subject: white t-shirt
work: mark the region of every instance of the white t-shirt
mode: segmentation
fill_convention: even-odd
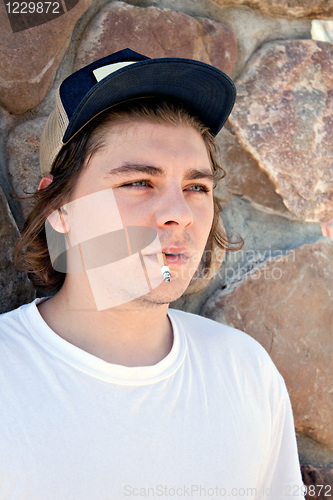
[[[127,367],[108,363],[68,343],[49,328],[40,315],[35,302],[0,316],[0,500],[115,500],[127,498],[215,498],[278,499],[303,498],[292,414],[288,395],[283,381],[265,350],[254,340],[242,332],[196,315],[170,309],[168,313],[173,328],[174,340],[172,351],[155,366]]]

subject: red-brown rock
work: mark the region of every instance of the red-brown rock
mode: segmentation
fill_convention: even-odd
[[[331,397],[333,373],[332,357],[333,353],[332,338],[333,310],[333,243],[329,239],[319,242],[302,246],[284,256],[273,259],[252,271],[234,291],[227,295],[220,290],[211,297],[205,306],[204,315],[231,325],[251,335],[265,347],[285,379],[292,403],[296,427],[298,431],[332,448],[333,444],[333,431],[332,422],[333,402]]]
[[[73,9],[51,21],[22,31],[13,32],[7,16],[6,9],[3,2],[0,3],[0,50],[1,54],[0,63],[0,105],[10,112],[16,114],[21,114],[37,106],[44,98],[51,86],[58,66],[69,44],[75,23],[92,3],[92,0],[81,0]]]
[[[227,26],[206,18],[193,18],[181,12],[153,7],[142,8],[129,5],[122,2],[113,2],[100,11],[89,26],[84,34],[77,53],[76,69],[80,68],[91,62],[108,54],[128,47],[133,50],[151,57],[177,57],[192,58],[213,64],[229,74],[235,64],[237,52],[237,42],[235,36]]]
[[[251,8],[258,9],[265,15],[270,16],[294,18],[325,19],[333,18],[333,2],[330,0],[252,0],[216,0],[218,4],[225,7],[245,5]]]
[[[224,127],[218,135],[217,140],[221,152],[222,166],[226,173],[225,180],[219,183],[216,189],[216,193],[223,199],[228,199],[231,193],[250,201],[256,205],[260,206],[263,210],[290,218],[295,218],[286,208],[281,198],[276,192],[273,184],[266,173],[260,169],[258,163],[252,155],[240,145],[237,137]]]
[[[264,45],[250,61],[247,69],[237,83],[238,99],[230,120],[242,144],[257,160],[261,169],[265,171],[276,186],[276,191],[282,196],[285,206],[299,219],[309,221],[327,221],[333,217],[333,47],[330,43],[307,40],[293,40],[282,42],[271,42]]]
[[[333,487],[333,469],[324,468],[320,468],[314,467],[310,465],[302,465],[301,469],[303,482],[306,487],[306,494],[305,496],[306,500],[323,500],[327,498],[332,497]]]

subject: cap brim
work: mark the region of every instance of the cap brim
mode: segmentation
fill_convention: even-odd
[[[72,137],[94,117],[103,111],[119,103],[140,97],[169,97],[180,101],[208,127],[214,136],[218,133],[226,121],[233,107],[236,97],[236,89],[231,79],[221,71],[214,67],[204,63],[186,59],[163,58],[159,59],[149,59],[132,64],[109,75],[96,84],[85,97],[75,111],[70,121],[63,139],[63,143],[67,143]]]

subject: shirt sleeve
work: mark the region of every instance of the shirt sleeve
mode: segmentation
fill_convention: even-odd
[[[290,400],[283,380],[281,376],[281,395],[279,399],[280,403],[272,416],[273,423],[272,428],[272,434],[269,457],[263,480],[260,499],[283,500],[296,500],[304,499],[304,485],[302,480],[297,447],[292,410]]]

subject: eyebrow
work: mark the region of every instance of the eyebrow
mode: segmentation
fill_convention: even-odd
[[[143,164],[130,163],[126,163],[121,166],[116,168],[109,171],[108,174],[112,176],[131,175],[140,172],[155,177],[162,177],[166,174],[163,169],[159,167]],[[192,168],[185,171],[185,176],[186,180],[192,180],[205,179],[214,182],[214,176],[211,170],[205,169],[200,170]]]

